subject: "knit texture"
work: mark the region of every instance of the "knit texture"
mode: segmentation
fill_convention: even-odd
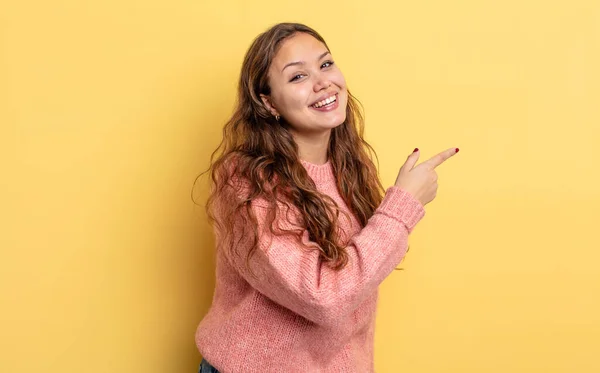
[[[338,222],[343,240],[347,243],[348,265],[340,271],[333,270],[321,261],[318,250],[307,250],[305,246],[316,248],[316,243],[310,241],[306,229],[301,239],[291,235],[272,235],[265,223],[268,206],[259,200],[253,201],[251,206],[258,222],[259,246],[249,262],[254,276],[247,270],[245,258],[251,243],[241,235],[235,239],[242,256],[227,255],[224,250],[217,250],[216,283],[211,307],[197,328],[195,339],[198,348],[203,357],[222,373],[287,373],[304,372],[327,373],[332,372],[365,373],[374,372],[373,346],[378,286],[400,263],[406,252],[409,234],[425,214],[424,206],[409,193],[395,185],[387,189],[383,201],[363,229],[340,195],[331,163],[319,165],[301,161],[320,192],[330,196],[346,214],[340,214]],[[274,223],[286,229],[294,226],[283,218]],[[225,239],[215,228],[217,246]],[[236,226],[234,231],[244,229]]]

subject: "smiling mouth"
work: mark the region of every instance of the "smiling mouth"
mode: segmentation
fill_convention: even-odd
[[[337,100],[337,94],[335,94],[330,97],[311,105],[311,107],[316,108],[320,108],[329,106],[334,104]]]

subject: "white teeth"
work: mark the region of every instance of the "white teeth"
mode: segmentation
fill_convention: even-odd
[[[322,107],[323,106],[331,103],[335,101],[336,101],[336,96],[334,95],[313,105],[313,107],[318,108]]]

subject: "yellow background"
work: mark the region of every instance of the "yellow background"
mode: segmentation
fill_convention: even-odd
[[[0,156],[1,162],[0,373],[40,372],[195,373],[200,359],[193,340],[195,327],[209,307],[214,285],[213,238],[202,208],[193,205],[190,195],[193,180],[208,164],[208,157],[220,139],[222,125],[232,111],[241,59],[253,38],[275,22],[298,21],[314,27],[325,37],[352,90],[366,107],[367,138],[378,152],[384,186],[392,185],[398,169],[415,146],[422,150],[421,161],[448,147],[459,146],[462,152],[441,166],[438,196],[411,237],[411,250],[401,267],[381,287],[375,354],[377,372],[600,372],[600,340],[599,168],[600,122],[600,3],[594,0],[555,1],[468,1],[338,2],[109,0],[6,1],[0,8]],[[195,197],[204,202],[207,187],[200,184]]]

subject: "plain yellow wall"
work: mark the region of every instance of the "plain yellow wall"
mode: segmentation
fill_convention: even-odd
[[[354,93],[365,105],[368,139],[380,155],[380,170],[385,187],[391,185],[400,166],[415,146],[421,148],[423,160],[448,147],[459,146],[462,152],[439,168],[440,193],[411,237],[411,250],[401,267],[382,286],[376,337],[377,372],[600,372],[600,241],[598,237],[600,134],[600,2],[577,0],[567,2],[517,1],[334,2],[126,0],[115,1],[8,1],[0,7],[0,155],[1,162],[0,373],[57,372],[180,373],[195,372],[200,359],[193,341],[195,327],[210,306],[214,283],[213,238],[202,208],[193,205],[189,194],[195,177],[208,165],[209,154],[219,143],[222,125],[231,112],[241,60],[252,39],[275,22],[300,21],[317,29],[327,40]],[[195,195],[202,201],[207,194],[201,183]]]

